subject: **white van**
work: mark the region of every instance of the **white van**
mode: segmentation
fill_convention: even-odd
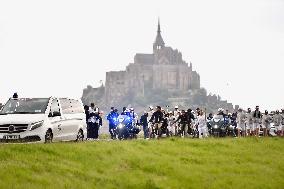
[[[83,140],[87,137],[86,118],[82,102],[81,101],[67,98],[59,98],[51,97],[49,98],[10,98],[0,112],[0,141],[33,141],[45,142],[60,141],[68,141],[72,140],[77,141]]]

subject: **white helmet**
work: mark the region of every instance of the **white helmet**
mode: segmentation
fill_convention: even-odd
[[[153,106],[149,106],[149,109],[152,110],[154,109]]]
[[[178,109],[178,106],[176,104],[175,109]]]
[[[134,111],[134,107],[133,109],[131,106],[130,111]]]
[[[220,108],[219,107],[218,112],[223,112],[223,110],[224,109]]]

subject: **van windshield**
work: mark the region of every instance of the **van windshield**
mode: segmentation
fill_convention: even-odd
[[[18,99],[9,99],[8,101],[2,109],[2,110],[0,113],[1,114],[41,114],[45,112],[49,101],[49,98],[20,98]]]

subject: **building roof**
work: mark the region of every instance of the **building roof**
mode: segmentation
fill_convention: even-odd
[[[153,64],[154,62],[154,55],[152,54],[147,54],[137,53],[134,58],[134,63],[145,64]]]

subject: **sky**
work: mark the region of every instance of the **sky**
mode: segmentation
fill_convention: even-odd
[[[208,93],[219,94],[222,98],[246,108],[259,105],[261,109],[267,109],[271,110],[284,108],[284,87],[283,83],[284,61],[284,0],[178,0],[174,1],[166,0],[103,0],[99,1],[91,0],[51,0],[47,1],[31,0],[18,0],[12,1],[0,0],[0,102],[4,103],[14,92],[18,92],[20,97],[45,97],[54,96],[78,98],[82,97],[82,90],[88,85],[99,86],[100,80],[105,80],[105,71],[124,70],[127,65],[133,61],[135,53],[152,53],[152,45],[156,35],[158,16],[160,20],[162,33],[166,46],[170,46],[182,52],[184,60],[193,64],[193,68],[201,75],[201,86],[207,89]]]

